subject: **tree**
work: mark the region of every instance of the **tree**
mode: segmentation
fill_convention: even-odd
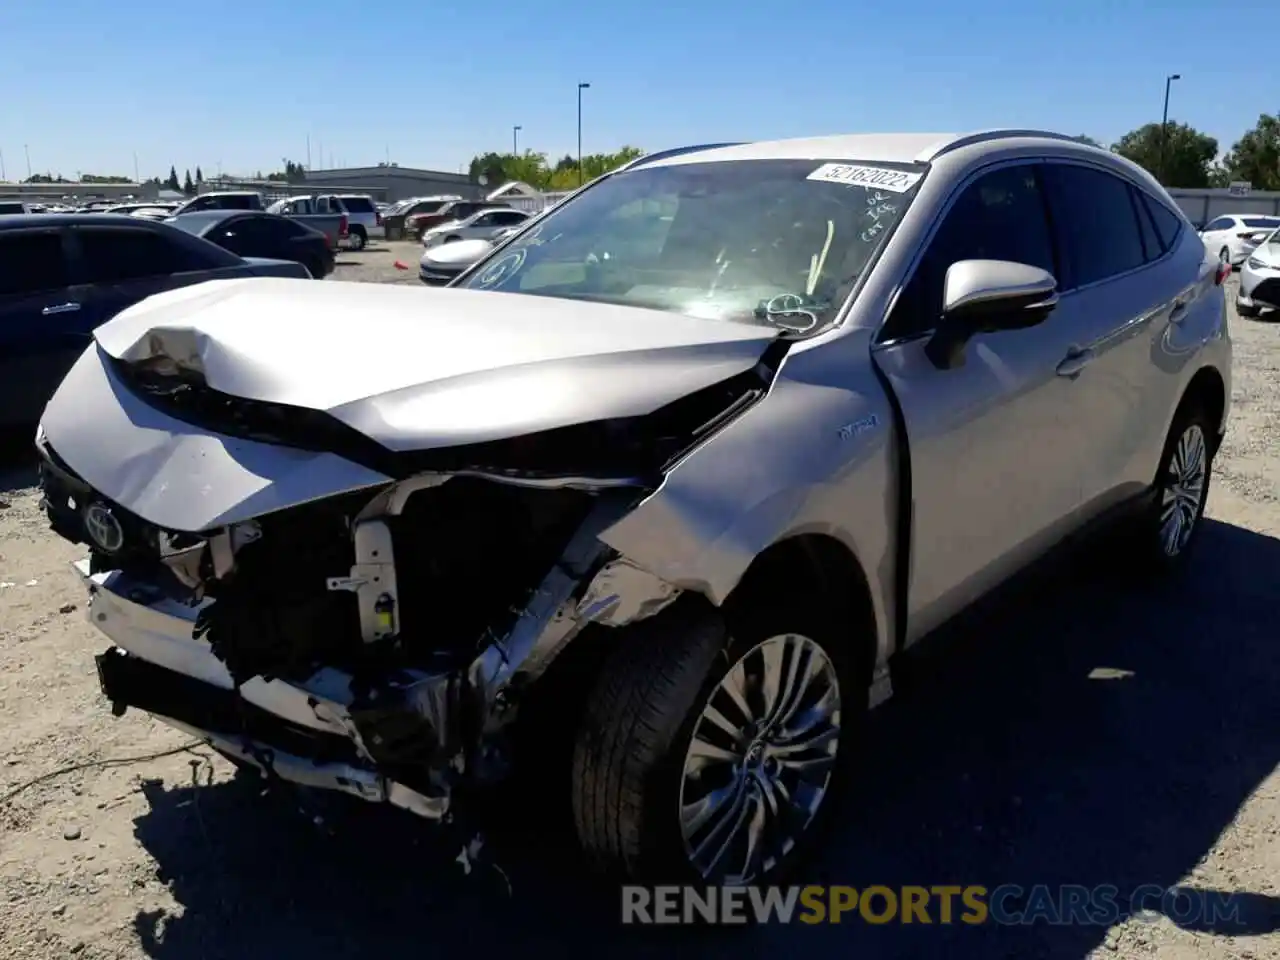
[[[182,186],[182,192],[190,197],[196,194],[196,188],[191,176],[190,170],[188,169],[185,175],[185,179]]]
[[[197,165],[195,176],[195,180],[196,184],[202,184],[204,180],[201,168]]]
[[[472,158],[469,170],[471,178],[478,182],[483,175],[487,189],[493,189],[511,181],[520,181],[540,190],[562,191],[576,189],[579,181],[578,159],[567,154],[550,167],[546,154],[526,150],[523,154],[489,152]],[[582,161],[583,183],[643,155],[643,151],[636,147],[625,146],[615,153],[583,155]]]
[[[1125,134],[1112,148],[1117,153],[1144,167],[1167,187],[1180,188],[1203,188],[1209,185],[1209,171],[1218,151],[1218,141],[1186,124],[1170,122],[1165,130],[1160,123],[1151,123]]]
[[[171,165],[169,174],[165,184],[168,189],[175,191],[180,190],[181,186],[176,172],[176,168]]]
[[[1255,190],[1280,190],[1280,116],[1262,114],[1254,128],[1245,133],[1232,147],[1230,152],[1223,158],[1222,167],[1227,180],[1248,181]]]

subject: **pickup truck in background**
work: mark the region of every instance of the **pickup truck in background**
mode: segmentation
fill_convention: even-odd
[[[232,209],[237,210],[263,210],[264,204],[261,194],[253,191],[226,191],[201,194],[187,201],[172,211],[171,216],[204,211]]]
[[[341,201],[336,196],[295,196],[279,200],[269,206],[265,212],[295,219],[324,234],[333,249],[351,247],[350,217]]]

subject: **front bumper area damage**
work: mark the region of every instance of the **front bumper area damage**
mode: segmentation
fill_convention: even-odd
[[[228,758],[260,768],[269,777],[400,807],[432,820],[449,820],[467,791],[502,780],[510,770],[513,732],[522,697],[582,630],[616,627],[655,614],[676,598],[680,591],[635,566],[598,537],[643,495],[637,488],[568,489],[462,476],[429,475],[302,506],[198,536],[164,531],[97,496],[46,446],[42,475],[46,513],[62,537],[91,546],[90,557],[75,564],[89,591],[88,618],[113,644],[97,659],[102,690],[118,715],[132,706],[205,741]],[[95,542],[113,519],[124,544]]]

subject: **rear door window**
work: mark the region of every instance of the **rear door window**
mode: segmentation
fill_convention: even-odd
[[[1069,270],[1068,286],[1082,286],[1103,281],[1142,266],[1146,261],[1138,219],[1129,195],[1129,185],[1118,177],[1095,168],[1065,163],[1049,163],[1044,166],[1055,230]]]
[[[1138,195],[1144,203],[1148,211],[1165,250],[1172,249],[1183,226],[1183,220],[1171,211],[1162,203],[1138,191]]]
[[[81,252],[83,282],[95,284],[112,284],[151,277],[216,268],[223,265],[186,248],[174,238],[155,232],[143,230],[85,227],[76,230]]]
[[[62,236],[58,230],[27,231],[0,231],[0,286],[0,296],[28,295],[63,289],[69,284],[68,264],[64,254]]]
[[[1222,218],[1220,217],[1212,221],[1204,228],[1204,232],[1215,232],[1230,229],[1234,226],[1234,221],[1230,218]]]

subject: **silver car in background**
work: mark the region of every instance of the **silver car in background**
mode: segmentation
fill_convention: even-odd
[[[1193,550],[1232,393],[1224,276],[1168,193],[1138,165],[1065,136],[1016,130],[957,135],[861,135],[696,148],[643,159],[593,182],[507,240],[443,289],[262,280],[206,284],[147,300],[103,326],[48,406],[38,438],[48,519],[62,536],[88,546],[89,619],[110,643],[96,661],[107,700],[160,717],[264,775],[400,806],[429,819],[464,822],[476,790],[532,769],[538,790],[570,798],[580,844],[599,865],[643,882],[770,883],[798,862],[839,807],[866,712],[891,692],[889,665],[917,642],[1089,523],[1123,515],[1134,572],[1174,568]]]

